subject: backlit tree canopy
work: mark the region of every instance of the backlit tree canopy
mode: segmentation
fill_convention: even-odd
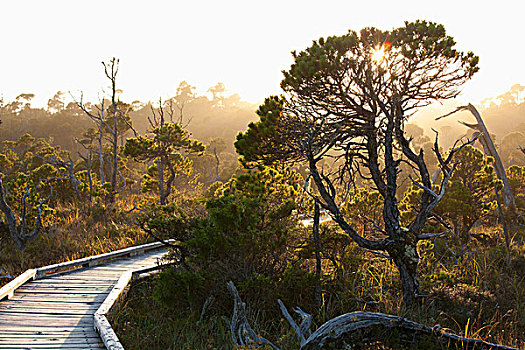
[[[416,249],[417,240],[424,238],[420,233],[426,221],[443,196],[448,181],[454,170],[453,157],[461,146],[452,149],[447,158],[440,156],[437,141],[434,148],[444,175],[438,184],[433,184],[421,150],[414,150],[404,132],[404,125],[408,117],[416,108],[428,105],[434,101],[452,98],[459,94],[459,87],[477,72],[478,57],[471,53],[456,51],[454,38],[447,36],[443,25],[417,20],[389,32],[367,27],[358,34],[351,30],[345,35],[319,39],[303,52],[293,53],[295,61],[289,70],[283,71],[284,77],[281,86],[285,93],[282,97],[269,97],[257,112],[261,121],[251,124],[246,132],[238,135],[236,146],[245,164],[296,161],[306,162],[319,194],[314,196],[318,203],[330,212],[335,221],[362,248],[387,251],[400,271],[405,300],[410,300],[419,294],[416,271],[419,258]],[[383,222],[377,226],[377,235],[385,238],[371,238],[360,235],[345,218],[339,208],[357,177],[370,180],[383,199]],[[423,189],[417,214],[408,227],[401,227],[396,193],[401,161],[409,164],[409,174],[415,184]],[[331,168],[324,167],[320,161],[330,159]],[[440,193],[433,192],[432,188],[440,188]]]

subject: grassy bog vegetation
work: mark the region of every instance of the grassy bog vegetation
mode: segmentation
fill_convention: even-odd
[[[119,102],[115,91],[96,104],[80,100],[65,107],[60,94],[51,99],[47,109],[32,109],[29,94],[2,105],[0,162],[3,218],[0,228],[0,264],[13,276],[28,268],[99,253],[160,239],[175,239],[169,257],[173,266],[132,285],[126,299],[112,311],[111,322],[126,349],[248,349],[258,345],[240,346],[230,330],[234,301],[226,283],[233,281],[246,305],[247,320],[256,333],[282,349],[300,349],[295,330],[282,314],[277,299],[289,308],[297,306],[312,316],[312,331],[337,316],[354,311],[368,311],[400,316],[443,331],[518,348],[525,346],[525,156],[518,148],[525,145],[525,123],[495,135],[516,206],[497,205],[503,184],[480,144],[463,130],[456,135],[460,142],[445,149],[429,136],[430,127],[410,124],[404,113],[433,101],[455,97],[460,85],[477,71],[477,56],[454,50],[454,42],[439,25],[419,20],[387,33],[373,28],[316,41],[306,51],[294,54],[295,63],[285,75],[283,96],[270,98],[256,111],[260,119],[252,123],[255,108],[234,96],[224,97],[221,85],[215,87],[212,99],[196,95],[190,85],[182,82],[174,97],[157,105]],[[376,332],[352,344],[350,348],[411,348],[405,334],[396,330]],[[489,107],[490,115],[509,116],[523,120],[525,104],[517,98]],[[298,218],[311,216],[319,207],[333,220],[305,227]],[[432,80],[421,79],[434,64],[446,67]],[[418,343],[421,348],[447,348],[446,344],[430,340]],[[336,77],[344,77],[337,86],[330,86]],[[118,61],[104,65],[109,71]],[[115,83],[116,74],[107,77]]]
[[[113,313],[113,323],[124,344],[129,348],[216,349],[235,348],[230,336],[229,326],[233,305],[225,286],[228,280],[235,281],[248,308],[248,316],[257,331],[283,349],[299,348],[294,330],[282,317],[276,301],[280,299],[288,306],[298,306],[314,315],[314,329],[335,316],[352,311],[371,311],[397,315],[431,326],[437,324],[453,333],[522,348],[525,330],[523,300],[524,295],[525,243],[523,229],[516,229],[509,254],[506,250],[502,231],[495,218],[488,213],[472,231],[473,237],[466,243],[459,237],[422,242],[418,246],[421,263],[421,287],[425,294],[417,304],[408,306],[402,303],[402,292],[396,268],[390,260],[362,250],[333,223],[321,224],[320,235],[322,242],[322,275],[319,279],[315,273],[314,245],[311,239],[311,228],[304,228],[296,223],[290,209],[270,203],[272,196],[257,197],[254,193],[272,189],[260,189],[258,176],[253,191],[232,195],[229,190],[207,200],[205,223],[191,223],[192,236],[184,245],[189,250],[188,269],[181,267],[171,269],[132,286],[127,301]],[[357,218],[360,211],[370,211],[377,196],[361,196],[359,202],[346,206]],[[315,289],[319,282],[322,290],[322,306],[316,304]],[[360,223],[362,230],[370,229],[366,223]],[[252,205],[259,209],[254,215]]]

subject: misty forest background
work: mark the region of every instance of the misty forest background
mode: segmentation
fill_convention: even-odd
[[[399,315],[427,325],[439,324],[453,333],[517,347],[525,347],[525,235],[523,219],[510,227],[510,252],[506,247],[494,189],[497,182],[492,165],[494,160],[485,156],[478,141],[458,153],[459,165],[447,193],[436,209],[445,222],[432,224],[435,232],[452,230],[451,236],[418,243],[421,289],[427,293],[418,305],[404,305],[398,273],[391,260],[359,248],[335,223],[325,222],[319,227],[321,274],[316,273],[316,252],[311,226],[302,226],[297,217],[312,215],[315,204],[302,190],[308,175],[305,166],[257,167],[250,169],[239,163],[234,143],[237,135],[258,119],[257,106],[229,93],[221,82],[200,96],[189,82],[181,82],[169,99],[154,101],[120,101],[118,75],[111,75],[111,65],[118,69],[118,61],[105,62],[109,84],[99,101],[83,101],[81,96],[58,91],[43,109],[31,105],[32,93],[21,94],[12,101],[0,100],[0,168],[5,201],[16,215],[19,234],[17,244],[3,215],[0,221],[0,262],[3,283],[27,269],[166,238],[176,238],[183,247],[174,248],[170,258],[175,266],[132,286],[126,302],[113,312],[112,324],[127,348],[146,349],[234,348],[228,323],[234,305],[225,283],[233,280],[247,305],[249,322],[256,331],[286,349],[298,347],[294,331],[282,317],[276,299],[290,307],[297,306],[314,315],[315,326],[346,312],[364,310]],[[495,143],[508,176],[519,216],[525,212],[525,154],[519,147],[525,147],[525,86],[515,84],[507,93],[486,99],[478,108]],[[421,110],[404,127],[415,149],[423,148],[430,173],[438,169],[438,161],[432,151],[437,130],[441,149],[445,152],[458,140],[472,137],[472,131],[456,120],[473,121],[468,111],[439,121],[434,118],[454,110],[457,103],[451,101]],[[381,198],[368,181],[357,181],[352,201],[345,202],[343,210],[360,232],[371,232],[371,220],[381,221]],[[397,192],[402,215],[410,216],[414,187],[405,173],[401,173]]]

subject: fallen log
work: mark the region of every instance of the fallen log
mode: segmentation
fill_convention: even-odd
[[[282,302],[278,300],[279,305],[284,316],[296,332],[301,350],[336,349],[368,349],[372,348],[389,349],[454,349],[477,350],[519,350],[519,349],[502,345],[490,343],[480,339],[462,337],[454,334],[444,332],[439,325],[429,327],[402,317],[374,312],[353,312],[336,317],[323,324],[314,332],[310,334],[311,316],[298,308],[293,309],[302,319],[301,325],[297,325]],[[235,285],[230,281],[227,286],[234,298],[234,311],[231,322],[231,330],[234,343],[238,346],[248,346],[252,348],[263,348],[268,346],[275,350],[279,350],[279,348],[266,339],[256,334],[250,326],[246,317],[245,304],[240,298]]]
[[[329,348],[340,349],[348,347],[355,349],[368,349],[372,346],[381,344],[385,347],[397,349],[401,348],[410,349],[442,349],[503,350],[518,349],[501,345],[486,342],[481,339],[468,338],[449,333],[443,332],[440,326],[429,327],[402,317],[372,312],[354,312],[345,314],[330,320],[317,329],[306,341],[300,349],[309,350]]]

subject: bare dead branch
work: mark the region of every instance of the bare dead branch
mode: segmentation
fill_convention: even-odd
[[[344,348],[346,344],[377,344],[378,341],[386,345],[391,344],[396,348],[400,347],[407,348],[429,348],[433,345],[436,349],[445,348],[460,348],[502,350],[518,350],[514,348],[486,342],[481,339],[468,338],[449,333],[442,332],[440,325],[429,327],[402,317],[372,312],[353,312],[331,319],[320,327],[309,337],[301,348],[305,350],[323,349],[330,346],[334,348]]]
[[[434,191],[427,187],[422,184],[421,184],[413,179],[412,176],[409,175],[409,179],[411,180],[413,184],[422,189],[433,196],[433,197],[437,198],[440,196],[434,192]]]
[[[497,184],[494,184],[494,188],[495,192],[497,205],[498,209],[498,213],[502,223],[504,234],[505,242],[508,256],[510,259],[510,240],[508,232],[507,224],[502,208],[500,200],[499,192],[497,186]]]
[[[494,158],[494,168],[499,179],[503,181],[503,188],[502,193],[503,201],[505,206],[511,208],[511,210],[515,212],[516,206],[513,194],[505,170],[498,152],[481,116],[481,115],[472,103],[467,105],[458,107],[453,111],[443,116],[436,118],[436,120],[449,116],[457,112],[465,110],[469,111],[476,119],[476,124],[461,122],[464,125],[480,133],[480,141],[483,147],[486,156],[490,156]]]
[[[452,231],[448,231],[446,232],[439,233],[421,234],[417,235],[417,239],[420,240],[427,240],[440,237],[446,236],[452,233]]]
[[[16,278],[13,276],[2,266],[0,269],[0,279],[11,279]]]
[[[246,316],[246,304],[241,299],[235,286],[232,281],[227,283],[227,287],[234,299],[234,308],[230,326],[233,342],[238,346],[247,346],[255,348],[269,346],[275,350],[279,350],[279,348],[277,347],[268,340],[256,334],[251,327]]]
[[[22,197],[21,202],[22,207],[21,211],[22,217],[20,227],[18,227],[18,223],[14,213],[9,205],[5,202],[5,189],[3,186],[2,180],[0,177],[0,209],[4,213],[9,229],[10,235],[19,251],[22,251],[30,241],[37,237],[40,233],[42,228],[42,206],[49,200],[53,193],[53,187],[50,185],[50,194],[44,199],[39,201],[37,208],[37,215],[35,218],[33,229],[30,233],[26,233],[26,214],[27,206],[26,199],[30,194],[28,185],[26,187],[26,191]],[[39,186],[44,180],[40,180],[35,188]]]

